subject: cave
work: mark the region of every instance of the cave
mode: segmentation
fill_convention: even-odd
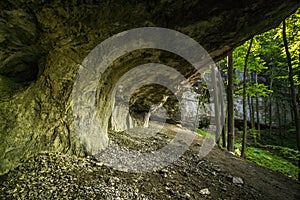
[[[154,1],[114,0],[104,1],[80,0],[67,2],[63,1],[7,0],[0,3],[0,101],[0,137],[1,141],[0,156],[0,175],[14,168],[31,156],[44,151],[54,151],[81,156],[92,154],[90,144],[97,143],[97,151],[105,148],[108,142],[107,130],[112,128],[119,131],[138,123],[123,116],[123,110],[116,111],[120,119],[129,119],[123,124],[114,123],[114,117],[110,108],[114,102],[111,96],[120,78],[125,74],[139,65],[145,65],[152,63],[171,66],[192,83],[196,81],[199,76],[195,75],[195,69],[184,59],[179,56],[161,49],[157,50],[151,48],[131,51],[118,58],[103,72],[95,71],[102,74],[101,80],[95,84],[91,84],[94,88],[87,94],[92,96],[96,103],[97,114],[93,117],[85,110],[80,111],[81,116],[74,115],[74,87],[82,87],[73,83],[80,78],[78,71],[85,69],[84,63],[89,61],[86,57],[102,42],[111,37],[122,32],[143,27],[159,27],[177,31],[186,35],[201,44],[213,60],[217,61],[224,57],[236,47],[255,35],[266,31],[279,25],[282,20],[297,10],[300,4],[298,0],[251,0],[247,1],[231,0],[196,0],[192,1],[158,0]],[[130,100],[130,112],[138,118],[146,113],[152,104],[156,104],[166,96],[170,97],[165,107],[170,111],[176,104],[176,99],[169,90],[156,84],[152,84],[133,91],[133,96]],[[81,141],[76,124],[76,117],[88,118],[97,118],[103,134],[94,141]],[[85,84],[90,84],[87,77]],[[136,74],[135,78],[143,74]]]

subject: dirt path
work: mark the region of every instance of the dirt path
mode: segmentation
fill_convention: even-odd
[[[263,194],[270,199],[300,199],[300,183],[294,180],[279,173],[266,168],[261,167],[255,164],[248,161],[232,155],[216,147],[206,158],[215,165],[222,166],[222,170],[230,171],[233,175],[242,177],[246,184],[256,189],[259,193]]]

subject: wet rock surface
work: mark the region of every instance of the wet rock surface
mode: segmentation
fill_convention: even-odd
[[[203,138],[197,136],[189,150],[179,159],[172,164],[156,172],[144,173],[128,173],[116,170],[106,166],[92,157],[86,157],[84,158],[52,152],[45,152],[31,158],[25,163],[9,173],[0,177],[0,199],[7,199],[261,199],[298,199],[299,195],[299,183],[281,175],[247,162],[216,148],[205,158],[199,160],[198,153],[199,148],[202,144]],[[148,143],[152,140],[148,139],[143,141],[118,133],[110,133],[110,138],[126,148],[130,148],[134,149],[136,143],[140,143],[139,147],[141,151],[146,151],[150,145],[154,148],[160,146],[153,143]],[[165,142],[174,137],[169,131],[154,136]],[[232,179],[242,179],[244,184],[238,184]]]

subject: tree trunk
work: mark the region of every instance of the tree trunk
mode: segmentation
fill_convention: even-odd
[[[228,72],[227,91],[227,101],[228,113],[227,123],[228,127],[227,148],[229,152],[234,152],[234,113],[233,94],[233,69],[232,52],[230,52],[230,53],[228,56]]]
[[[243,137],[242,146],[241,157],[245,158],[246,147],[247,137],[247,121],[246,104],[246,93],[247,81],[246,83],[247,77],[247,67],[248,59],[251,49],[252,44],[253,42],[253,38],[251,38],[248,50],[247,51],[246,58],[245,56],[244,70],[243,74],[244,78],[243,89],[243,120],[244,124],[243,131]]]
[[[256,109],[256,119],[257,135],[258,141],[260,141],[261,137],[260,121],[259,106],[259,100],[258,95],[257,93],[255,97],[256,105],[255,103]]]
[[[226,148],[226,134],[225,125],[222,130],[222,147],[225,148]]]
[[[281,119],[281,114],[279,106],[279,99],[277,99],[276,102],[276,113],[278,114],[276,114],[278,122],[278,132],[280,140],[280,144],[282,147],[283,143],[282,133],[282,129],[281,126],[282,128]]]
[[[247,96],[248,106],[249,109],[250,119],[251,128],[255,129],[254,116],[254,114],[253,101],[252,96],[251,98],[248,94]]]
[[[221,133],[221,137],[218,137],[218,140],[217,140],[219,147],[221,146],[220,141],[222,136],[222,147],[225,148],[226,148],[226,143],[225,126],[224,126],[226,123],[226,119],[223,121],[221,121],[221,126],[222,130]],[[222,95],[220,95],[221,113],[221,120],[223,120],[224,119],[226,115],[226,111],[225,107],[226,105],[222,102],[226,102],[224,100],[224,96]],[[222,71],[220,67],[220,63],[217,64],[218,70],[218,71],[221,75],[222,78]],[[220,85],[222,82],[222,80],[219,80]],[[218,87],[220,87],[219,85]]]
[[[298,86],[298,93],[297,98],[298,106],[300,106],[300,83]],[[298,67],[300,70],[300,51],[299,49],[298,60],[299,58],[298,63]],[[298,78],[298,82],[300,82],[300,71],[299,69]]]
[[[227,111],[228,113],[228,109],[225,114],[225,123],[224,127],[222,131],[222,146],[225,150],[226,146],[226,133],[228,132],[227,128],[229,128],[225,125],[228,123],[228,115]]]
[[[251,105],[250,103],[251,107],[251,114],[252,112],[251,119],[251,128],[256,129],[255,122],[255,113],[254,109],[255,111],[254,106],[254,98],[252,97],[250,97],[250,99]]]
[[[272,110],[272,96],[274,95],[270,94],[269,95],[269,136],[271,136],[272,132],[272,113],[273,115]],[[270,85],[270,89],[272,89],[272,82],[273,84],[272,75],[272,71],[271,74],[271,78]]]
[[[300,83],[298,86],[298,91],[297,100],[299,106],[300,104]],[[300,51],[299,49],[298,58],[298,67],[300,70]],[[300,71],[299,69],[298,76],[298,82],[300,82]]]
[[[295,86],[293,78],[293,70],[292,66],[290,53],[288,48],[288,44],[286,36],[286,28],[285,19],[283,22],[283,26],[282,33],[284,45],[285,50],[287,59],[289,76],[290,85],[290,89],[292,100],[292,106],[294,113],[295,122],[296,128],[296,133],[298,150],[300,151],[300,119],[299,112],[297,104],[297,99],[296,95]],[[300,182],[300,158],[298,161],[298,169],[299,167],[298,175],[298,179]]]
[[[267,116],[266,118],[267,114],[268,108],[268,103],[267,105],[268,101],[267,97],[264,97],[264,124],[266,127],[267,123]]]
[[[149,112],[145,113],[144,120],[144,124],[142,125],[146,128],[150,127],[149,126],[150,118],[152,113],[153,113],[160,108],[164,107],[163,106],[167,101],[169,97],[168,95],[164,95],[162,100],[161,100],[159,104],[152,106],[149,110]]]
[[[214,66],[211,67],[212,71],[213,87],[214,99],[215,117],[215,121],[216,129],[215,138],[218,140],[221,132],[221,128],[223,124],[223,122],[221,122],[222,114],[221,110],[222,110],[220,103],[223,104],[220,102],[220,98],[218,94],[218,89],[220,88],[219,86],[219,82],[221,81],[217,75],[216,71],[216,67]]]
[[[290,105],[290,113],[292,121],[295,121],[295,117],[292,103],[288,104]]]
[[[258,131],[257,133],[257,137],[260,142],[261,137],[260,122],[259,106],[259,103],[258,94],[257,92],[255,96],[256,104],[256,117],[257,131]],[[258,82],[258,76],[256,71],[255,76],[255,81],[257,85]]]
[[[286,125],[287,121],[287,110],[285,106],[284,107],[283,116],[284,114],[283,119],[283,135],[285,138],[287,131],[287,123]],[[284,104],[284,102],[281,103]]]

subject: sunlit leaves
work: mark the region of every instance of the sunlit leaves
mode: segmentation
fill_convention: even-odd
[[[276,28],[255,36],[253,42],[247,65],[248,76],[247,83],[247,94],[252,97],[256,93],[261,96],[265,96],[272,92],[276,93],[282,91],[282,87],[286,89],[289,87],[288,81],[288,67],[282,37],[282,24]],[[292,65],[294,73],[293,78],[296,86],[300,86],[300,8],[298,11],[286,19],[288,43],[292,59]],[[235,71],[235,76],[234,83],[236,92],[235,95],[241,95],[242,87],[242,83],[244,82],[243,71],[245,61],[245,57],[250,41],[246,41],[244,44],[236,48],[233,52],[233,64]],[[226,74],[227,61],[225,59],[220,62],[224,74]],[[254,75],[254,74],[258,76],[258,80]]]
[[[246,92],[249,96],[254,97],[255,97],[257,93],[259,97],[260,96],[265,97],[269,95],[267,94],[274,92],[271,90],[267,88],[269,87],[263,84],[260,84],[256,83],[252,85],[248,85],[246,88]],[[235,92],[236,97],[237,96],[241,96],[243,91],[243,87],[242,85],[240,89]]]

